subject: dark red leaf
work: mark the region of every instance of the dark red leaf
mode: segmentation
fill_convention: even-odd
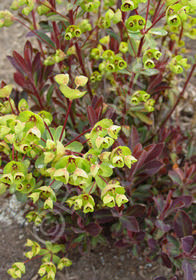
[[[182,241],[182,248],[184,252],[189,253],[190,253],[193,248],[194,243],[194,239],[193,236],[187,236],[183,237],[181,241]]]
[[[125,216],[121,216],[123,217],[120,217],[120,221],[121,221],[123,226],[129,231],[134,232],[139,232],[140,230],[139,231],[139,226],[137,221],[135,217],[133,216],[128,216],[130,217]]]
[[[24,57],[25,61],[28,66],[29,70],[33,69],[32,68],[32,59],[33,49],[31,44],[29,40],[28,40],[25,45],[24,48]]]
[[[99,224],[95,223],[91,222],[93,223],[89,223],[85,228],[85,231],[89,233],[90,235],[94,236],[98,236],[100,233],[102,229],[102,228]]]
[[[181,185],[182,183],[182,181],[180,177],[174,170],[170,170],[168,174],[168,175],[171,179],[173,182],[174,183],[178,185]]]
[[[154,203],[155,201],[156,207],[157,207],[159,212],[162,213],[163,210],[165,205],[164,203],[164,199],[162,195],[158,195],[157,197],[153,197]]]
[[[145,164],[142,168],[141,172],[146,174],[150,176],[152,176],[158,172],[163,166],[163,163],[157,160],[152,160],[154,161],[151,161]]]
[[[144,240],[145,236],[146,235],[144,231],[140,231],[140,232],[133,233],[133,239],[138,242],[140,242]]]
[[[151,238],[147,241],[148,243],[149,248],[150,246],[151,251],[155,250],[157,247],[157,241],[155,239]]]
[[[193,199],[192,196],[186,195],[188,196],[180,196],[174,199],[171,207],[176,208],[189,207],[192,203]],[[179,202],[180,204],[181,202],[181,206],[177,206],[180,205]]]
[[[153,280],[167,280],[167,278],[162,276],[158,276],[160,277],[157,277]]]
[[[74,233],[79,234],[84,233],[84,230],[79,228],[73,227],[70,228],[72,229]]]
[[[13,52],[13,58],[14,58],[16,62],[22,70],[24,74],[26,74],[30,71],[29,70],[26,64],[24,59],[18,52],[14,51]]]
[[[103,108],[103,96],[101,96],[101,97],[96,99],[94,103],[92,100],[92,106],[94,109],[101,108],[99,107]]]
[[[10,62],[20,73],[24,74],[24,72],[20,66],[18,64],[14,58],[10,56],[7,56],[7,57]]]
[[[129,170],[129,181],[131,178],[138,170],[142,165],[144,162],[147,155],[147,152],[143,150],[140,154],[139,159],[133,152],[134,158],[135,156],[138,160],[134,165],[133,163],[133,167],[132,165],[130,172]],[[140,145],[139,143],[138,145]]]
[[[166,224],[161,220],[156,220],[155,224],[157,227],[158,228],[163,231],[166,232],[168,232],[171,228],[171,226],[167,224]]]
[[[2,88],[7,85],[4,81],[1,81],[0,89],[1,88]]]
[[[179,238],[181,238],[185,236],[191,235],[192,233],[192,224],[191,220],[187,214],[182,210],[178,210],[178,211],[174,218],[173,225],[174,230]]]
[[[191,177],[196,170],[196,165],[191,165],[190,167],[186,172],[186,178]]]
[[[102,224],[110,222],[114,220],[113,216],[110,210],[106,209],[99,209],[101,210],[97,210],[94,215],[94,216],[99,223]]]
[[[131,134],[128,145],[132,151],[133,151],[133,150],[138,143],[139,139],[138,141],[139,138],[137,130],[134,125],[133,127],[132,125]]]
[[[193,270],[192,266],[189,262],[188,260],[183,260],[182,264],[182,268],[184,272],[184,274],[185,280],[194,280],[193,275]]]
[[[42,69],[40,77],[39,80],[39,82],[43,82],[42,79],[47,80],[52,77],[53,77],[54,74],[53,73],[54,65],[48,66],[43,66],[43,65],[41,61],[41,67],[43,67],[43,71]],[[43,79],[42,77],[43,75]]]
[[[96,111],[97,119],[100,120],[101,118],[103,108],[101,107],[97,108]]]
[[[192,257],[193,256],[196,256],[196,245],[191,252]]]
[[[83,229],[84,227],[84,220],[80,217],[77,218],[77,223],[80,228]]]
[[[128,244],[129,246],[129,243],[121,239],[122,240],[117,241],[115,244],[115,246],[120,248],[127,247]]]
[[[154,159],[160,156],[161,153],[163,149],[164,145],[163,143],[158,143],[160,144],[154,144],[153,143],[152,148],[148,154],[146,160],[145,158],[145,163]],[[145,149],[146,151],[146,148]]]
[[[14,79],[17,84],[23,88],[24,88],[25,80],[24,76],[19,72],[15,72],[17,73],[14,73]]]
[[[164,265],[169,268],[172,268],[172,263],[167,254],[166,253],[162,253],[161,256],[163,264]]]
[[[39,68],[40,70],[41,68],[41,64],[42,66],[41,61],[41,54],[39,53],[38,52],[35,56],[32,64],[33,72],[37,72]]]
[[[141,143],[138,143],[135,147],[133,151],[132,151],[134,156],[138,158],[140,157],[138,156],[140,156],[142,151],[143,151]]]
[[[145,205],[139,204],[138,205],[134,205],[127,208],[126,213],[127,216],[129,216],[142,217],[144,214],[146,207]]]
[[[87,108],[87,112],[89,121],[91,126],[94,126],[95,124],[98,120],[96,116],[95,111],[92,107],[92,106],[89,105]]]

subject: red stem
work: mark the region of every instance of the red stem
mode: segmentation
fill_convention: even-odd
[[[48,126],[44,120],[44,123],[46,127],[46,128],[48,131],[50,135],[51,139],[51,140],[55,141],[54,140],[53,136]]]
[[[18,22],[24,26],[33,33],[36,37],[40,38],[40,40],[45,42],[47,46],[48,45],[49,46],[56,51],[56,48],[50,44],[45,40],[42,38],[33,30],[27,25],[19,19],[15,17],[14,16],[14,20],[18,21]]]
[[[67,112],[64,123],[61,134],[59,140],[60,141],[61,141],[63,134],[64,131],[66,126],[68,117],[71,109],[71,107],[73,100],[70,100],[69,103],[68,111]]]
[[[144,40],[145,36],[143,36],[140,41],[139,47],[138,50],[137,57],[140,57],[142,49],[144,42]]]
[[[75,42],[75,45],[78,57],[79,62],[82,69],[83,73],[84,76],[88,77],[85,69],[83,61],[80,47],[79,47],[77,42]],[[91,88],[89,81],[89,79],[87,83],[87,88],[91,98],[92,100],[93,96]]]
[[[184,93],[191,78],[196,67],[196,65],[195,63],[192,67],[192,68],[186,81],[183,88],[176,101],[176,102],[173,107],[164,120],[161,124],[159,129],[165,125],[168,120],[171,116],[175,109],[179,103]]]
[[[133,71],[132,74],[131,80],[129,85],[128,94],[129,96],[131,93],[131,91],[133,84],[135,76],[135,74]]]
[[[50,183],[49,187],[53,186],[52,185],[55,181],[55,179]]]
[[[147,6],[146,19],[145,27],[144,28],[146,27],[148,17],[149,13],[150,1],[151,0],[148,0]],[[158,0],[160,1],[162,0]]]
[[[14,162],[14,144],[12,144],[12,159]]]
[[[59,37],[57,36],[59,36],[59,32],[58,27],[56,23],[57,22],[52,22],[54,33],[55,37],[55,41],[57,49],[60,49],[61,48],[60,43]]]
[[[106,178],[104,178],[100,175],[97,175],[105,182],[108,186],[108,182],[104,179]]]
[[[37,26],[35,17],[35,13],[33,9],[31,13],[32,14],[33,24],[35,30],[37,30]],[[37,41],[39,45],[43,58],[45,59],[45,56],[41,42],[37,39]]]
[[[122,22],[122,23],[126,33],[127,33],[128,39],[132,48],[133,52],[136,58],[136,54],[137,55],[135,51],[130,37],[129,36],[127,29],[123,21]]]
[[[159,0],[156,7],[153,17],[152,22],[154,21],[157,15],[157,14],[159,7],[159,6],[161,2],[161,0]]]
[[[38,0],[37,1],[37,3],[41,4],[49,8],[57,14],[61,16],[65,19],[68,20],[68,18],[62,14],[57,11],[56,8],[50,6],[50,7],[46,4]]]
[[[88,193],[89,194],[90,194],[96,182],[95,180],[91,187]]]
[[[152,27],[153,29],[154,25],[156,25],[156,24],[159,20],[165,16],[165,12],[163,12],[159,17],[158,19],[154,21],[150,27],[145,31],[145,35]]]
[[[10,97],[7,97],[8,100],[10,104],[11,109],[13,114],[15,114],[13,107],[11,103]]]
[[[63,146],[66,147],[67,146],[78,139],[86,133],[90,131],[91,131],[92,128],[90,128],[86,130],[76,137],[70,141],[66,144]],[[86,141],[88,141],[87,139]]]

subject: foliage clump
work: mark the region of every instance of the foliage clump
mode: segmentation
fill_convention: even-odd
[[[195,150],[191,141],[193,136],[192,132],[183,133],[180,128],[170,122],[172,114],[182,98],[196,66],[194,57],[189,57],[185,44],[185,37],[194,39],[196,35],[195,0],[165,1],[146,1],[80,0],[76,1],[56,0],[41,1],[25,0],[14,0],[9,10],[0,12],[0,27],[8,27],[18,21],[27,28],[29,34],[37,39],[39,48],[34,48],[29,40],[25,43],[23,56],[15,51],[8,58],[15,68],[14,79],[18,88],[2,81],[0,91],[0,147],[1,155],[0,194],[15,194],[19,200],[29,205],[29,210],[26,216],[27,220],[34,223],[38,229],[47,219],[46,240],[42,240],[37,229],[36,233],[37,241],[27,240],[26,246],[32,248],[25,255],[29,260],[39,257],[43,260],[38,273],[43,280],[53,280],[57,270],[71,265],[68,255],[70,250],[76,248],[84,252],[90,247],[107,241],[103,228],[110,226],[111,235],[117,246],[130,246],[133,255],[139,255],[145,247],[149,247],[148,260],[160,259],[166,267],[171,268],[171,274],[168,279],[175,279],[174,273],[180,279],[193,280],[193,264],[196,248],[194,237],[194,210],[196,175]],[[14,278],[21,278],[25,271],[25,262],[16,262],[7,272]],[[179,74],[184,78],[184,86],[180,94],[177,88]],[[157,277],[162,280],[167,277]]]

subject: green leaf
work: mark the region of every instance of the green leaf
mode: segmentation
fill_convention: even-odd
[[[57,190],[58,190],[62,187],[63,183],[64,182],[59,181],[55,181],[52,185],[52,189]],[[50,183],[52,182],[51,180]]]
[[[65,25],[68,26],[70,25],[68,24],[70,24],[68,20],[67,20],[63,17],[59,15],[55,14],[56,15],[49,16],[48,19],[50,21],[64,21]]]
[[[72,89],[65,85],[63,85],[61,84],[59,88],[60,88],[61,91],[65,97],[71,99],[71,100],[75,99],[80,98],[86,94],[86,91],[82,92],[77,89]]]
[[[140,74],[146,75],[147,76],[151,76],[155,75],[159,73],[159,70],[157,69],[151,68],[153,69],[146,69],[140,72]]]
[[[49,106],[52,102],[52,96],[54,89],[55,84],[53,84],[49,87],[46,97],[47,103]]]
[[[26,203],[28,198],[26,194],[20,192],[16,192],[16,194],[15,194],[18,201],[20,201],[22,203]]]
[[[64,245],[60,245],[57,244],[53,245],[53,246],[51,250],[54,254],[60,252],[58,251],[62,251],[64,249]]]
[[[16,262],[15,264],[14,262],[13,269],[15,267],[19,269],[22,273],[25,273],[25,267],[24,263],[20,262]]]
[[[135,115],[143,122],[149,125],[152,125],[153,123],[153,121],[148,117],[144,114],[139,112],[135,112]]]
[[[134,32],[128,31],[129,37],[130,37],[135,40],[140,40],[141,39],[143,35],[139,32]]]
[[[117,32],[116,34],[113,30],[109,29],[106,29],[107,34],[114,38],[115,39],[120,43],[121,42],[120,38],[117,34]]]
[[[95,176],[95,180],[98,186],[101,190],[105,188],[107,184],[106,183],[99,175],[97,176]]]
[[[166,36],[168,32],[162,28],[151,28],[148,32],[154,35],[165,36]]]
[[[64,126],[58,126],[56,129],[54,135],[53,133],[54,141],[55,141],[59,140],[63,127]],[[65,130],[63,131],[62,140],[65,138]]]
[[[67,85],[69,82],[69,74],[65,73],[67,74],[59,74],[54,77],[55,80],[58,84],[63,85]]]
[[[33,201],[34,205],[36,203],[39,198],[40,194],[41,193],[35,192],[30,195],[29,196]]]
[[[70,144],[66,146],[66,149],[72,151],[81,153],[80,152],[82,151],[83,147],[83,146],[80,142],[76,141],[75,141]]]
[[[44,205],[44,209],[53,209],[53,200],[50,198],[49,198],[45,201]]]
[[[10,84],[8,85],[7,85],[0,89],[0,98],[2,98],[9,97],[12,91],[13,86]]]
[[[38,157],[35,163],[35,167],[39,169],[40,169],[44,168],[47,164],[44,163],[44,154],[42,154],[42,155]]]
[[[48,44],[54,48],[55,48],[55,45],[53,41],[44,33],[40,31],[33,31],[39,36],[37,36],[39,40],[43,41],[45,44],[47,41]]]
[[[137,53],[137,45],[135,39],[131,38],[130,39],[129,41],[128,39],[128,50],[131,56],[135,57]]]

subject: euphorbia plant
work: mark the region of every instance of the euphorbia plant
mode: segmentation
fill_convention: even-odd
[[[178,1],[92,1],[86,0],[74,1],[44,1],[14,0],[10,8],[18,12],[0,11],[1,27],[7,27],[18,21],[27,28],[29,36],[34,36],[38,41],[39,49],[35,49],[28,40],[24,47],[24,57],[15,51],[8,58],[16,70],[14,80],[22,89],[15,89],[12,85],[2,82],[0,92],[0,134],[1,164],[0,193],[15,193],[19,199],[30,205],[31,209],[27,215],[28,222],[33,221],[37,227],[47,218],[48,240],[44,242],[46,248],[42,248],[37,242],[28,240],[27,245],[33,248],[25,256],[30,259],[40,256],[43,262],[38,273],[44,279],[55,279],[56,268],[60,269],[72,263],[65,255],[72,248],[77,246],[79,250],[83,251],[101,241],[102,228],[110,224],[111,235],[118,246],[130,246],[135,255],[146,245],[150,247],[149,259],[160,258],[164,264],[181,277],[183,270],[186,280],[193,280],[193,269],[191,265],[195,256],[194,233],[193,227],[194,217],[193,213],[196,177],[196,165],[194,161],[194,151],[184,156],[181,146],[189,142],[188,135],[184,135],[179,129],[167,124],[185,91],[196,65],[193,57],[189,65],[186,55],[184,37],[195,38],[195,2],[186,0]],[[24,263],[18,261],[8,272],[14,278],[20,278],[25,271]],[[180,93],[174,90],[180,73],[185,77],[184,87]],[[59,232],[54,230],[54,222],[59,224]],[[65,13],[58,8],[65,7]],[[190,73],[186,70],[191,67]]]

